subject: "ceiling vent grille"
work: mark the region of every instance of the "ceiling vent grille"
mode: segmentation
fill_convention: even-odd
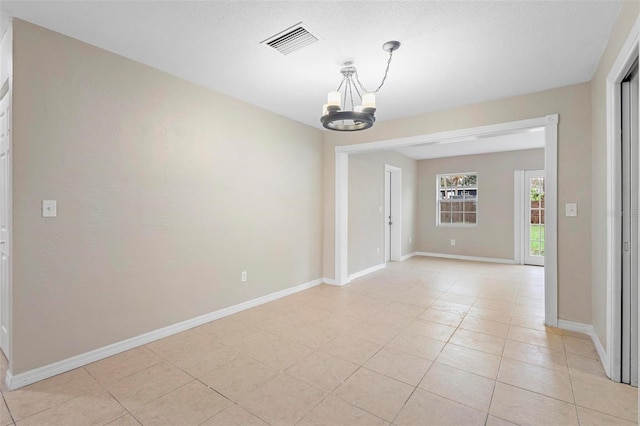
[[[301,22],[261,42],[273,48],[284,55],[294,52],[319,40],[309,29],[305,27]]]

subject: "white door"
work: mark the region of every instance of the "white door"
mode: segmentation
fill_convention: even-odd
[[[638,387],[638,235],[639,181],[638,160],[639,153],[638,146],[638,67],[637,62],[622,83],[621,88],[622,137],[621,156],[622,167],[621,190],[622,230],[622,274],[622,362],[621,381]]]
[[[385,173],[385,214],[384,218],[385,234],[385,263],[391,261],[391,227],[393,226],[392,221],[392,192],[391,187],[392,179],[392,175],[391,171],[386,170]]]
[[[10,145],[11,131],[10,108],[10,96],[6,94],[0,102],[0,348],[10,361],[9,339],[10,327],[10,306],[9,277],[10,243],[9,224],[10,200],[9,196],[10,192]]]
[[[524,236],[524,263],[530,265],[544,266],[545,242],[545,202],[544,198],[545,194],[544,187],[545,174],[543,170],[536,170],[532,171],[525,171],[525,188],[524,195],[525,199]]]
[[[384,256],[385,262],[394,261],[400,261],[402,256],[401,240],[402,216],[402,170],[398,167],[386,164],[385,167],[384,212],[385,254]]]

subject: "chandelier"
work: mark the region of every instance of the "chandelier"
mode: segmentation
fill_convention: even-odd
[[[393,53],[401,46],[399,41],[388,41],[383,46],[383,50],[389,53],[386,69],[381,83],[374,91],[368,91],[359,80],[358,73],[352,62],[345,62],[340,71],[343,77],[336,91],[329,92],[327,102],[323,107],[321,121],[324,127],[330,130],[341,131],[356,131],[370,128],[375,123],[375,95],[383,86],[387,77]],[[357,104],[354,101],[354,93],[361,103]]]

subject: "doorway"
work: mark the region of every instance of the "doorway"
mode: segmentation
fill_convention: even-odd
[[[532,129],[544,129],[545,145],[545,262],[544,274],[545,278],[545,324],[554,327],[558,325],[557,306],[557,192],[558,114],[552,114],[547,116],[504,123],[444,132],[420,135],[403,138],[340,146],[335,146],[335,223],[334,258],[335,284],[341,286],[349,283],[348,266],[348,187],[349,155],[353,154],[385,150],[427,144],[446,144],[471,138],[480,139],[484,136],[525,131]]]
[[[524,173],[524,244],[524,264],[540,266],[544,266],[545,246],[545,175],[544,170],[531,170]]]
[[[638,120],[639,116],[638,91],[638,61],[637,59],[620,85],[621,111],[621,178],[620,193],[622,219],[621,228],[621,261],[622,317],[621,321],[622,335],[621,381],[637,387],[638,383],[638,234],[638,219],[639,177],[638,164],[639,160],[638,137]]]
[[[385,212],[384,216],[385,242],[385,262],[401,260],[401,239],[402,217],[402,177],[401,168],[386,164],[385,167],[385,190],[384,188],[385,199],[384,208]]]

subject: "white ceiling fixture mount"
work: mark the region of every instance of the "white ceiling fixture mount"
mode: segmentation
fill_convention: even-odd
[[[343,78],[336,91],[329,92],[327,104],[323,105],[323,113],[321,120],[324,127],[330,130],[341,131],[357,131],[371,128],[375,121],[375,94],[381,89],[385,82],[388,74],[394,51],[400,47],[400,41],[389,41],[383,44],[383,50],[389,53],[386,69],[382,80],[377,89],[370,91],[366,89],[359,79],[357,70],[351,61],[344,63],[340,71]],[[354,102],[354,92],[361,102],[358,106]]]

